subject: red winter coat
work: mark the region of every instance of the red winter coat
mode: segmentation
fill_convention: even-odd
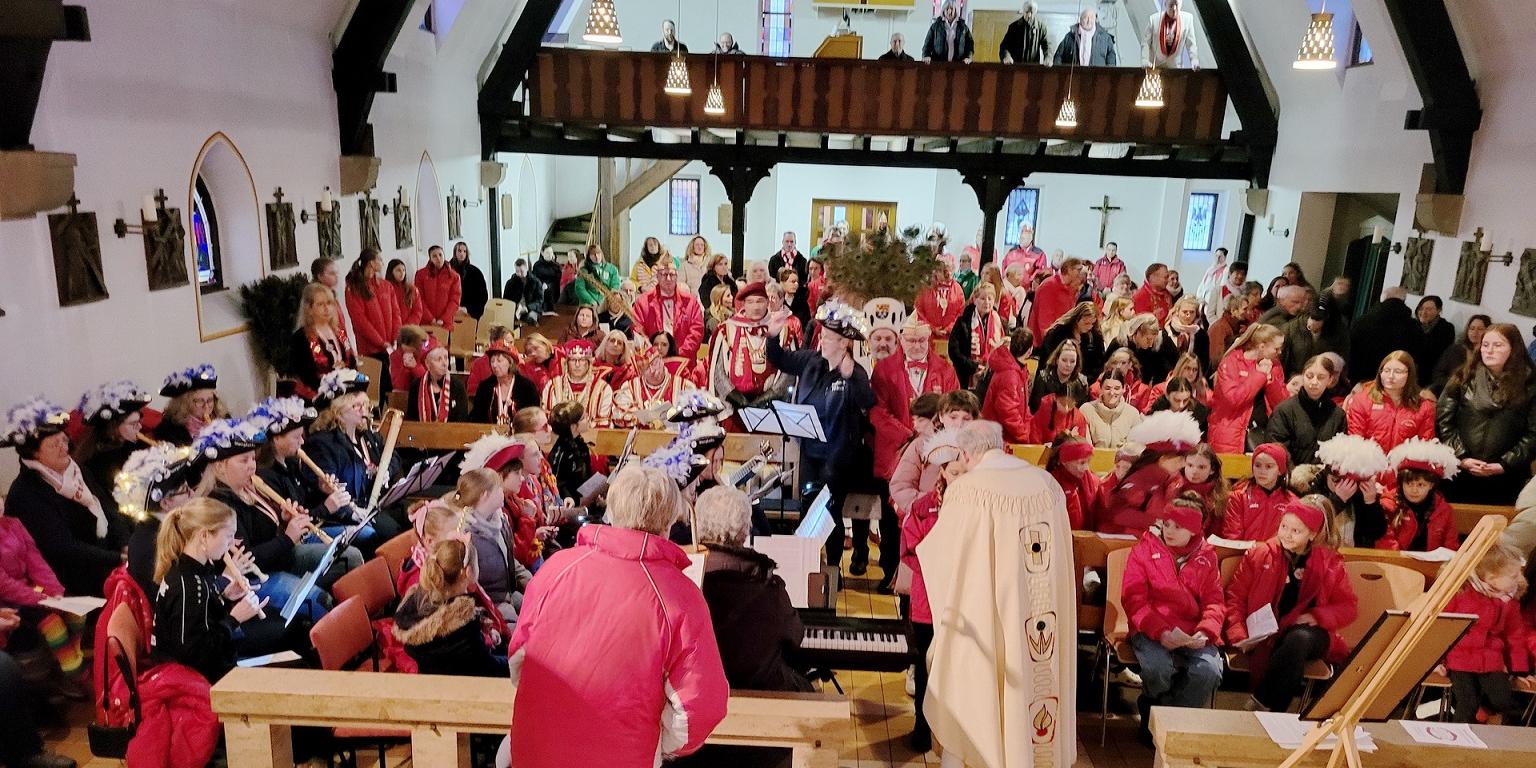
[[[1104,483],[1092,470],[1084,472],[1081,477],[1074,477],[1064,468],[1059,466],[1049,472],[1064,492],[1068,517],[1072,530],[1093,531],[1104,501]]]
[[[920,291],[915,302],[915,312],[918,318],[930,326],[934,339],[947,339],[952,328],[966,306],[966,302],[963,290],[959,283],[952,279],[944,286],[936,288],[930,284]],[[948,297],[946,305],[941,309],[938,298],[940,290]]]
[[[1266,491],[1250,479],[1242,481],[1233,489],[1227,500],[1220,533],[1222,538],[1246,541],[1263,541],[1273,537],[1277,533],[1284,506],[1296,500],[1295,495],[1287,488],[1283,478],[1278,482],[1274,491]]]
[[[959,389],[957,375],[949,362],[931,351],[924,362],[911,364],[926,370],[921,392],[914,392],[908,374],[908,360],[902,350],[876,363],[870,381],[877,403],[869,412],[869,419],[875,431],[874,456],[874,470],[877,477],[889,480],[896,467],[900,450],[914,435],[910,406],[912,401],[924,393],[943,393]]]
[[[1029,391],[1030,378],[1027,369],[1012,355],[1008,345],[996,348],[986,362],[992,372],[982,409],[982,418],[1002,424],[1005,443],[1013,444],[1029,443],[1032,437]]]
[[[1098,520],[1097,531],[1103,533],[1139,536],[1158,520],[1173,486],[1173,476],[1155,462],[1147,464],[1132,472],[1105,494],[1104,509]]]
[[[1387,533],[1374,544],[1374,548],[1403,551],[1408,551],[1419,532],[1419,520],[1411,509],[1402,508],[1402,514],[1398,516],[1400,488],[1387,490],[1382,496],[1380,502],[1388,524]],[[1432,551],[1442,547],[1453,550],[1459,549],[1459,534],[1457,530],[1454,511],[1439,490],[1432,490],[1434,506],[1428,521],[1428,530],[1424,551]]]
[[[1057,434],[1065,432],[1085,439],[1089,439],[1089,429],[1086,418],[1080,410],[1075,408],[1065,414],[1059,413],[1055,407],[1055,395],[1046,395],[1041,398],[1038,410],[1031,419],[1030,440],[1024,441],[1039,444],[1047,444],[1053,442]]]
[[[402,324],[401,313],[393,287],[384,279],[376,278],[369,282],[372,298],[364,298],[348,286],[345,299],[348,313],[356,333],[357,350],[360,355],[371,356],[383,353],[388,345],[392,344],[397,340],[399,329]]]
[[[460,275],[445,262],[443,266],[435,269],[429,264],[416,271],[414,282],[417,294],[417,304],[420,323],[452,328],[454,319],[461,304],[462,286]]]
[[[1486,596],[1467,583],[1448,603],[1444,612],[1473,614],[1479,617],[1445,656],[1445,665],[1448,670],[1457,672],[1526,674],[1531,668],[1527,644],[1527,629],[1523,620],[1519,600],[1507,600]]]
[[[935,492],[931,491],[919,497],[913,504],[910,511],[903,519],[901,526],[901,561],[913,571],[910,598],[910,620],[916,623],[933,624],[931,608],[916,548],[936,524],[941,502]]]
[[[1166,322],[1173,303],[1171,294],[1165,289],[1154,288],[1150,283],[1143,283],[1133,294],[1132,299],[1135,312],[1140,313],[1151,313],[1155,315],[1160,326]]]
[[[142,718],[128,746],[126,763],[129,768],[201,768],[209,763],[218,744],[221,727],[212,710],[210,696],[211,686],[201,673],[179,663],[161,663],[139,676],[137,685],[141,704]]]
[[[676,343],[675,355],[694,360],[703,341],[704,333],[704,320],[702,307],[696,297],[679,286],[673,299],[674,307],[673,333]],[[647,337],[665,330],[664,321],[664,305],[668,300],[660,296],[660,288],[654,288],[640,296],[634,303],[633,311]]]
[[[1177,565],[1175,556],[1159,536],[1148,531],[1131,550],[1124,575],[1121,598],[1131,631],[1159,641],[1164,633],[1177,628],[1190,635],[1203,631],[1212,643],[1218,643],[1222,632],[1225,610],[1218,557],[1212,545],[1198,539],[1195,549],[1181,567]]]
[[[1300,616],[1310,613],[1320,628],[1329,632],[1330,644],[1324,658],[1331,663],[1343,662],[1351,650],[1338,631],[1354,620],[1358,611],[1358,602],[1350,584],[1342,557],[1334,549],[1314,545],[1305,567],[1296,604],[1291,611],[1277,618],[1280,633],[1294,625]],[[1284,550],[1275,538],[1257,544],[1246,552],[1226,592],[1226,640],[1230,646],[1247,639],[1246,618],[1265,605],[1277,606],[1288,575],[1288,565]],[[1273,643],[1272,638],[1249,650],[1251,677],[1256,680],[1262,677]]]
[[[1257,361],[1248,359],[1242,350],[1234,349],[1227,354],[1218,367],[1208,423],[1208,441],[1218,453],[1242,453],[1246,450],[1247,430],[1257,398],[1262,391],[1270,413],[1288,397],[1282,366],[1275,360],[1268,378],[1259,373]]]
[[[1044,339],[1046,330],[1059,318],[1074,307],[1078,302],[1079,289],[1066,284],[1059,273],[1044,280],[1037,288],[1028,319],[1028,326],[1036,340]]]
[[[1416,409],[1398,405],[1384,395],[1380,403],[1373,402],[1370,392],[1376,386],[1372,384],[1349,395],[1345,400],[1344,406],[1348,433],[1374,439],[1384,451],[1389,451],[1411,437],[1417,437],[1428,440],[1435,438],[1435,400],[1424,398]]]
[[[416,291],[409,300],[406,294],[406,285],[389,282],[395,293],[396,304],[400,308],[402,325],[418,325],[423,323],[423,311],[420,291]]]

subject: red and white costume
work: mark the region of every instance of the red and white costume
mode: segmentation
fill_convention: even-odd
[[[915,314],[932,329],[933,337],[937,339],[947,339],[951,329],[965,308],[966,302],[963,290],[958,282],[950,278],[944,285],[938,286],[929,285],[923,288],[917,296],[915,304]]]
[[[614,392],[608,383],[596,375],[595,370],[590,370],[581,382],[572,380],[569,373],[570,361],[585,359],[591,364],[593,345],[585,340],[573,340],[562,345],[564,368],[561,374],[550,379],[542,389],[541,403],[546,410],[552,410],[556,404],[573,400],[581,403],[597,428],[611,427]]]
[[[718,326],[710,347],[710,392],[723,399],[733,390],[751,398],[766,392],[778,371],[768,362],[766,351],[769,334],[766,324],[752,321],[739,313]]]
[[[925,393],[943,393],[959,389],[958,377],[952,366],[931,350],[924,361],[911,361],[900,351],[876,363],[870,380],[877,402],[868,415],[875,431],[874,468],[877,477],[889,479],[896,468],[900,448],[914,435],[910,405],[915,398]]]
[[[696,355],[703,341],[704,321],[702,306],[696,297],[679,288],[670,296],[663,296],[659,286],[639,296],[635,302],[633,310],[641,328],[647,337],[663,331],[672,335],[677,345],[676,354],[689,358]]]
[[[668,370],[661,383],[654,386],[646,382],[644,374],[633,376],[615,390],[613,401],[613,426],[620,428],[627,428],[637,426],[637,417],[640,412],[658,405],[674,403],[693,387]],[[638,425],[644,428],[659,428],[659,422],[650,422]]]

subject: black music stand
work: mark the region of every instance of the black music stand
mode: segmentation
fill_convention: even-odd
[[[736,411],[750,433],[778,435],[780,439],[780,458],[793,479],[790,485],[792,497],[803,503],[801,498],[797,464],[789,461],[787,447],[790,438],[826,442],[827,438],[822,424],[813,406],[773,400],[769,402],[766,408],[741,408]],[[781,504],[779,520],[784,520],[784,508]]]

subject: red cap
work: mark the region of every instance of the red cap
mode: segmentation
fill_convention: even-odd
[[[1324,512],[1310,505],[1299,502],[1291,502],[1283,507],[1283,513],[1295,516],[1310,531],[1315,533],[1324,529]]]
[[[561,350],[566,359],[586,359],[590,360],[593,356],[595,351],[595,346],[591,341],[584,339],[577,338],[568,341],[561,345]]]
[[[514,443],[503,448],[491,456],[486,462],[485,467],[494,471],[498,472],[509,463],[514,460],[521,461],[524,454],[525,446],[521,443]]]
[[[499,354],[506,355],[515,361],[520,357],[514,347],[508,342],[504,340],[499,340],[489,345],[486,351],[486,355]]]
[[[767,298],[766,282],[753,282],[746,285],[739,290],[735,297],[735,301],[742,302],[751,297],[756,296]]]
[[[1092,442],[1076,440],[1062,444],[1058,450],[1058,457],[1063,462],[1071,462],[1089,458],[1093,455],[1094,447]]]

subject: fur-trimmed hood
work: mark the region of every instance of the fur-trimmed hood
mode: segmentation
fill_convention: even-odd
[[[468,595],[461,595],[442,605],[429,604],[420,588],[412,588],[396,611],[393,632],[396,639],[407,646],[422,645],[448,636],[476,619],[476,604],[474,598]]]

